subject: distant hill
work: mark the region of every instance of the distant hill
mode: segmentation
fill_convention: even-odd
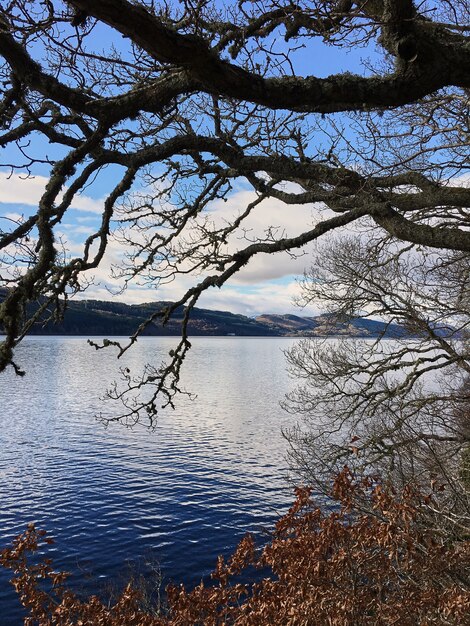
[[[169,302],[159,302],[131,305],[119,302],[91,300],[70,300],[68,304],[63,320],[59,322],[44,322],[46,315],[32,327],[29,334],[44,335],[65,335],[110,336],[115,335],[128,336],[134,333],[138,326],[157,310],[163,310]],[[211,336],[232,334],[246,336],[279,336],[279,331],[248,317],[227,312],[194,308],[188,326],[189,334],[193,336],[202,335]],[[146,328],[142,335],[153,336],[167,335],[176,336],[180,334],[184,311],[181,306],[164,327],[158,319]],[[28,315],[33,313],[37,306],[29,305]],[[4,297],[6,291],[0,292],[0,302]]]
[[[223,311],[194,308],[188,326],[189,336],[221,336],[225,335],[248,336],[327,336],[376,337],[382,335],[389,338],[408,336],[409,332],[397,325],[387,325],[381,322],[360,318],[337,319],[334,315],[322,315],[315,317],[304,317],[293,315],[285,315],[263,314],[254,319],[246,316]],[[70,300],[63,321],[44,323],[45,317],[34,325],[29,334],[46,335],[128,336],[154,312],[167,306],[169,302],[159,302],[131,305],[119,302],[92,300]],[[180,335],[184,310],[181,306],[164,327],[159,319],[148,326],[143,334],[149,336]],[[5,296],[5,290],[0,290],[0,302]],[[28,315],[34,311],[34,305],[29,305]]]
[[[340,317],[334,314],[325,314],[313,317],[303,317],[290,314],[283,315],[269,314],[264,314],[257,317],[257,321],[270,327],[281,335],[295,335],[324,337],[329,336],[343,336],[363,338],[382,336],[389,338],[397,338],[410,336],[409,332],[404,328],[396,324],[386,324],[382,322],[359,317]]]

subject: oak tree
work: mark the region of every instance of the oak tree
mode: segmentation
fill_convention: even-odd
[[[52,308],[61,315],[64,300],[84,288],[91,272],[102,264],[113,237],[128,245],[128,259],[117,270],[124,284],[141,279],[157,285],[181,274],[194,276],[194,285],[164,311],[156,311],[119,350],[120,356],[157,317],[166,321],[178,305],[186,305],[188,316],[203,291],[223,285],[259,254],[298,253],[328,232],[356,228],[365,237],[399,240],[414,248],[466,255],[470,250],[468,168],[470,61],[468,2],[460,1],[365,0],[221,2],[185,0],[177,4],[147,0],[8,0],[0,10],[1,104],[1,167],[14,175],[48,174],[36,211],[23,219],[2,219],[0,235],[2,285],[8,289],[0,310],[5,337],[0,347],[0,371],[9,366],[22,373],[13,350],[38,318]],[[190,345],[184,323],[181,339],[166,364],[149,364],[142,373],[123,372],[125,385],[113,391],[126,405],[123,417],[130,423],[156,415],[159,393],[170,404],[179,386],[179,369]],[[100,226],[83,240],[80,252],[63,250],[59,229],[77,198],[96,178],[109,186],[102,205]],[[273,226],[252,241],[244,228],[247,219],[273,199],[284,204],[287,212],[301,205],[312,206],[313,218],[300,233],[288,235]],[[224,223],[212,219],[213,202],[226,198],[240,181],[253,192],[252,199]],[[326,76],[321,64],[327,59],[340,59],[341,70]],[[368,58],[359,69],[352,53],[359,50]],[[37,300],[40,307],[25,317],[26,303]],[[144,401],[132,400],[132,392],[147,388]]]

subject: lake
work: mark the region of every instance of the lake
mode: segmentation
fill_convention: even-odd
[[[86,338],[50,337],[30,337],[18,347],[16,362],[28,371],[23,379],[10,372],[0,375],[0,402],[3,422],[0,437],[1,510],[0,515],[1,546],[33,520],[39,527],[47,529],[56,541],[49,552],[58,568],[73,572],[73,587],[91,594],[112,579],[122,584],[132,568],[147,574],[156,563],[161,569],[164,586],[171,581],[195,585],[214,568],[217,554],[228,555],[247,530],[259,533],[261,543],[266,537],[263,531],[285,512],[292,498],[286,479],[286,443],[280,431],[296,420],[282,411],[278,404],[292,383],[286,375],[283,351],[295,342],[289,338],[193,337],[193,347],[184,365],[182,384],[198,397],[192,401],[183,396],[177,399],[176,410],[167,409],[159,418],[155,432],[141,427],[130,429],[114,423],[105,428],[94,417],[100,410],[110,416],[120,408],[99,401],[108,385],[119,376],[114,350],[96,351],[86,344]],[[133,368],[151,361],[158,364],[176,344],[175,337],[142,338],[119,364]],[[7,581],[10,573],[0,570],[0,599],[3,626],[15,626],[21,621],[18,600]]]

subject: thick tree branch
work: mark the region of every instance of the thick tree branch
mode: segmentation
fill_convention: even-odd
[[[141,6],[131,4],[125,0],[72,0],[72,5],[105,22],[134,41],[154,58],[165,63],[171,63],[183,68],[202,85],[203,89],[210,93],[246,100],[277,109],[284,108],[297,111],[326,112],[354,110],[363,107],[396,107],[413,101],[448,85],[470,87],[470,55],[467,50],[465,37],[449,46],[444,34],[434,35],[432,28],[425,31],[426,53],[421,55],[419,63],[389,76],[367,78],[344,74],[321,79],[313,77],[301,78],[290,77],[271,79],[262,77],[221,59],[204,40],[197,37],[180,34],[167,26]]]

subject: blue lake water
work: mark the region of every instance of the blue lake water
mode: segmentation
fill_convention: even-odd
[[[120,408],[102,404],[100,398],[109,384],[118,377],[118,364],[111,349],[97,352],[89,347],[84,338],[31,337],[18,347],[17,362],[28,371],[23,379],[10,372],[0,375],[0,405],[2,409],[2,427],[0,431],[0,531],[2,547],[31,521],[48,530],[56,541],[50,552],[57,567],[73,572],[72,584],[86,592],[93,593],[112,579],[122,582],[132,567],[147,572],[145,562],[158,563],[163,575],[163,586],[171,581],[194,585],[212,570],[218,554],[229,554],[247,530],[263,533],[286,509],[291,500],[291,490],[287,484],[285,456],[287,445],[280,431],[295,421],[280,409],[279,402],[292,384],[286,375],[283,351],[294,342],[287,338],[192,338],[193,347],[184,367],[183,385],[198,396],[195,400],[179,397],[175,411],[168,410],[160,416],[156,431],[110,424],[106,429],[94,418],[99,411],[111,415]],[[138,368],[150,360],[158,364],[175,344],[175,337],[141,339],[120,364]],[[3,626],[21,624],[21,612],[5,571],[0,571],[0,602]]]

